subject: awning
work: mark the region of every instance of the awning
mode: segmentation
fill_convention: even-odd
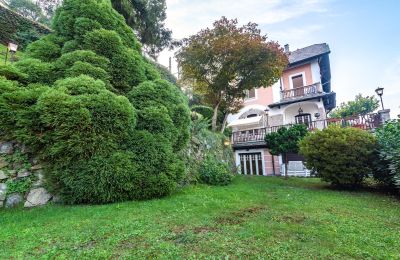
[[[256,116],[258,117],[254,117],[243,119],[237,119],[228,124],[228,127],[240,126],[247,125],[256,125],[260,124],[263,117],[264,116]]]

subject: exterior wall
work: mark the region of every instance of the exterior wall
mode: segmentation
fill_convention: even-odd
[[[313,78],[312,66],[310,62],[309,64],[307,64],[284,71],[282,78],[283,89],[286,90],[292,89],[291,77],[296,75],[303,74],[303,80],[305,81],[305,85],[310,85],[316,82],[319,82],[319,80]]]
[[[244,101],[244,106],[255,105],[261,105],[265,106],[269,104],[273,103],[273,91],[271,87],[265,88],[261,87],[261,88],[256,89],[256,97],[253,99],[249,99]]]

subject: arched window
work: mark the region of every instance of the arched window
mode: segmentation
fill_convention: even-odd
[[[256,117],[259,115],[257,114],[251,114],[247,116],[247,118],[251,118]]]

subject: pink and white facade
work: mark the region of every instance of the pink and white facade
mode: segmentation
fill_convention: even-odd
[[[248,92],[247,97],[244,101],[244,107],[236,114],[230,115],[228,119],[228,126],[233,129],[232,145],[235,152],[236,162],[242,174],[257,175],[280,175],[283,171],[281,156],[271,156],[264,141],[265,134],[275,131],[283,126],[301,123],[307,125],[310,129],[326,127],[326,114],[336,106],[336,94],[331,91],[331,79],[329,57],[330,51],[328,45],[324,43],[310,46],[291,52],[286,44],[285,49],[289,59],[289,64],[285,70],[279,82],[270,87],[254,89]],[[304,167],[300,156],[293,154],[289,156],[289,172],[293,175],[307,175],[308,171]]]

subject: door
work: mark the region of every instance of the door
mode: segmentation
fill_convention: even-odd
[[[262,155],[260,151],[259,153],[241,153],[239,154],[241,167],[241,174],[246,175],[263,175],[262,159]]]
[[[304,124],[309,128],[311,125],[312,120],[311,118],[311,114],[300,114],[295,117],[296,123],[297,124]]]

